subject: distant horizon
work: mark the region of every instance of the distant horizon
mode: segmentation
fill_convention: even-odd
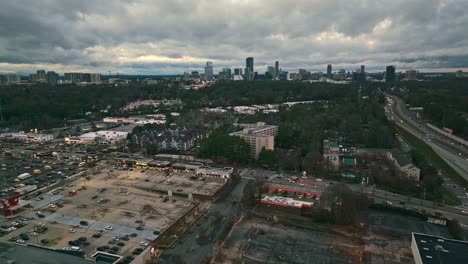
[[[281,68],[289,72],[296,72],[300,69],[326,72],[327,64],[332,64],[335,70],[342,68],[348,71],[366,65],[367,72],[384,71],[387,65],[395,65],[400,72],[409,69],[431,72],[442,72],[468,69],[468,35],[465,30],[468,26],[468,0],[414,0],[410,1],[394,0],[378,0],[372,1],[350,0],[344,4],[338,0],[319,1],[301,0],[292,5],[289,1],[271,0],[228,0],[184,1],[158,0],[119,1],[112,0],[78,1],[46,1],[24,0],[20,1],[4,1],[0,12],[0,72],[32,73],[39,68],[61,73],[68,72],[122,73],[127,74],[174,75],[193,70],[202,71],[206,61],[212,61],[216,72],[223,68],[244,68],[246,57],[254,57],[254,67],[258,73],[265,72],[267,67],[279,60]]]
[[[141,73],[137,73],[125,74],[126,73],[112,74],[99,72],[77,71],[69,71],[65,72],[55,72],[64,77],[64,73],[98,73],[104,77],[109,76],[113,77],[118,76],[158,76],[162,77],[167,76],[178,76],[183,75],[184,72],[174,73],[160,74]],[[455,73],[460,70],[468,74],[468,68],[439,69],[425,69],[417,70],[419,69],[408,68],[410,69],[397,70],[394,72],[399,73],[405,73],[406,70],[415,70],[419,73],[431,73],[435,74],[438,73],[442,74]],[[0,71],[0,74],[18,74],[23,77],[29,77],[30,74],[36,74],[36,70],[35,72],[20,73],[16,72],[6,72]],[[370,74],[379,73],[384,73],[385,69],[383,70],[374,70],[366,71],[366,73],[372,73]],[[306,70],[315,73],[319,72],[326,73],[326,69],[321,71],[319,70],[317,71],[305,69]],[[189,70],[185,72],[192,73],[192,71],[196,71],[200,73],[204,73],[204,71],[196,70]],[[261,71],[253,70],[259,74],[263,74],[267,71]],[[295,71],[291,71],[285,70],[289,73],[295,73],[299,71],[299,68]],[[214,75],[218,75],[219,71],[214,71]],[[339,71],[333,70],[332,73],[336,73]],[[347,70],[346,68],[346,72],[352,72],[352,70]],[[47,69],[37,69],[42,70],[48,71]],[[336,67],[340,70],[342,68]],[[233,70],[235,68],[229,68]]]

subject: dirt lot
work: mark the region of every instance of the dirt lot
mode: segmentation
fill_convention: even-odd
[[[365,232],[364,237],[366,244],[366,252],[368,263],[414,263],[410,247],[410,242],[411,232],[415,232],[428,234],[446,237],[450,237],[446,227],[428,223],[419,219],[383,212],[370,210],[368,214],[368,225]]]
[[[344,263],[359,263],[359,253],[360,247],[355,245],[354,242],[340,236],[326,233],[297,229],[276,224],[276,225],[260,220],[243,220],[235,226],[225,243],[221,245],[221,249],[218,254],[222,257],[220,263],[237,263],[236,261],[242,260],[246,263]]]

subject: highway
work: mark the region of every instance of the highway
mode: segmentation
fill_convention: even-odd
[[[409,132],[415,136],[423,140],[443,159],[456,171],[463,177],[468,180],[468,147],[442,134],[431,128],[414,116],[414,114],[407,109],[404,103],[400,98],[391,95],[387,95],[388,104],[386,110],[387,117],[395,122],[395,124]]]

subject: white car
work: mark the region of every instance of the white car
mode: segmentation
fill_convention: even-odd
[[[105,229],[108,230],[112,230],[113,228],[113,227],[109,225],[110,226],[106,226]]]
[[[140,246],[145,247],[146,247],[150,244],[146,242],[142,242],[141,241]]]
[[[71,233],[75,233],[77,231],[74,229],[69,229],[70,234]]]

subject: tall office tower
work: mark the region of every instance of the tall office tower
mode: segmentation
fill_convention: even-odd
[[[223,69],[224,79],[229,80],[230,80],[232,76],[231,77],[232,73],[230,68],[225,68]]]
[[[253,57],[250,57],[246,58],[246,68],[247,72],[245,72],[246,76],[252,75],[254,71],[254,59]]]
[[[275,77],[275,67],[271,66],[269,66],[268,65],[267,70],[265,74],[269,79],[274,79]]]
[[[46,83],[47,82],[47,78],[45,70],[37,70],[36,79],[37,83],[38,82]]]
[[[361,69],[360,74],[361,76],[360,77],[361,81],[365,82],[364,81],[366,80],[365,67],[364,65],[361,65]]]
[[[207,63],[206,61],[205,74],[205,80],[210,81],[214,80],[213,79],[213,63],[209,61]]]
[[[279,61],[275,61],[275,75],[273,76],[275,80],[278,80],[279,78],[280,73],[279,70]]]
[[[225,76],[225,72],[224,71],[220,71],[218,74],[218,78],[216,79],[221,80],[225,80],[226,79]]]
[[[234,76],[242,75],[242,68],[235,68],[234,71]]]
[[[47,84],[53,86],[55,86],[58,82],[59,75],[53,71],[48,71],[47,74]]]
[[[327,78],[330,79],[332,78],[332,64],[328,64],[327,69]]]
[[[391,83],[395,81],[395,68],[396,70],[395,66],[391,65],[386,67],[385,80],[387,83]]]

